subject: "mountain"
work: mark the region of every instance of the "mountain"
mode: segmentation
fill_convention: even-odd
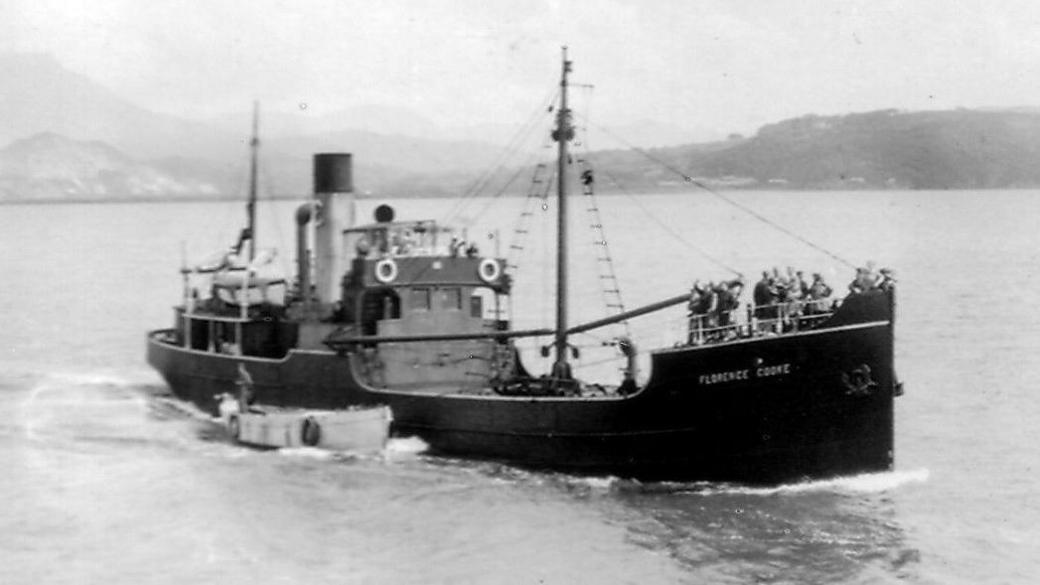
[[[751,139],[734,142],[730,148],[692,154],[685,161],[688,174],[707,177],[748,177],[760,185],[779,185],[791,188],[867,188],[968,189],[1029,187],[1040,185],[1040,115],[1032,112],[1012,111],[996,112],[963,110],[906,112],[888,110],[828,117],[810,115],[765,126]]]
[[[42,133],[14,142],[0,150],[0,201],[49,200],[97,200],[215,196],[222,190],[222,186],[204,177],[185,172],[173,174],[155,166],[135,160],[107,144],[96,141],[77,141],[52,133]]]
[[[50,132],[15,141],[0,151],[0,201],[47,200],[98,200],[241,197],[248,161],[228,164],[188,157],[169,157],[151,160],[136,159],[103,142],[75,140]],[[402,150],[396,158],[388,155],[402,142],[375,135],[350,132],[343,137],[342,143],[356,142],[357,148],[346,148],[362,156],[355,166],[355,183],[361,193],[374,192],[379,196],[446,196],[459,194],[475,175],[472,171],[455,169],[435,153],[439,143],[411,141],[412,151]],[[311,189],[311,156],[264,155],[261,159],[260,188],[265,197],[291,196],[304,198]],[[405,162],[427,171],[418,173],[403,171],[399,168],[370,162],[384,159],[383,155],[400,163],[402,156],[415,159]],[[299,147],[309,153],[331,149],[312,144]]]
[[[152,112],[131,103],[88,78],[64,68],[49,55],[0,52],[0,145],[44,132],[81,141],[99,141],[142,160],[153,160],[157,169],[176,174],[190,168],[188,179],[195,180],[200,173],[218,184],[234,184],[235,169],[240,168],[248,155],[249,114],[234,114],[219,123],[193,121]],[[278,194],[306,194],[310,188],[310,158],[314,152],[331,151],[355,152],[360,177],[372,177],[375,182],[367,187],[377,189],[387,181],[416,172],[481,170],[495,158],[500,147],[478,141],[434,139],[421,134],[436,135],[434,124],[405,109],[374,106],[350,109],[319,116],[268,113],[261,120],[262,151],[269,174],[276,178]]]
[[[432,121],[409,109],[401,107],[374,105],[370,104],[348,108],[322,114],[309,109],[302,109],[290,113],[266,110],[261,110],[261,134],[269,139],[276,139],[289,136],[317,135],[348,130],[360,131],[376,134],[406,136],[427,139],[442,139],[445,135],[439,126]],[[242,110],[205,120],[209,124],[230,133],[235,133],[250,127],[252,112]]]
[[[277,143],[281,138],[311,136],[328,136],[348,131],[428,141],[479,144],[486,149],[489,145],[504,146],[512,142],[523,129],[520,125],[500,122],[450,126],[442,126],[408,108],[367,104],[324,114],[313,113],[308,109],[293,112],[263,111],[261,115],[261,134],[270,142]],[[588,142],[599,147],[632,145],[640,147],[657,147],[715,140],[725,136],[724,132],[704,127],[691,128],[672,122],[666,123],[643,119],[628,124],[608,126],[588,125],[587,132]],[[229,133],[239,132],[251,125],[251,112],[241,109],[205,121]]]
[[[146,158],[192,154],[204,158],[224,158],[241,155],[243,140],[238,136],[222,132],[207,125],[149,111],[124,100],[111,91],[83,76],[66,69],[50,56],[41,54],[6,53],[0,55],[0,115],[4,121],[0,126],[0,145],[41,132],[51,132],[79,140],[100,140],[126,152],[132,152]]]
[[[639,191],[684,188],[683,174],[716,187],[802,189],[971,189],[1040,187],[1040,112],[1019,108],[1012,110],[965,110],[906,112],[892,109],[838,116],[808,115],[764,126],[750,139],[735,135],[726,141],[633,151],[627,150],[595,152],[588,157],[599,168],[607,169],[612,180],[599,182],[601,191],[616,188]]]
[[[1040,108],[1016,108],[911,112],[889,110],[834,116],[807,115],[764,126],[749,139],[738,135],[720,141],[651,148],[643,147],[719,134],[704,130],[684,130],[682,123],[667,127],[647,121],[580,136],[590,144],[575,147],[600,173],[599,190],[656,191],[682,187],[684,173],[719,187],[815,189],[877,188],[950,189],[1040,187]],[[67,70],[49,56],[34,54],[0,54],[0,145],[14,141],[0,152],[0,197],[47,198],[73,197],[82,198],[207,194],[240,195],[248,153],[249,115],[235,113],[219,123],[192,121],[147,111],[83,76]],[[503,144],[513,135],[497,124],[442,130],[432,122],[404,108],[371,106],[321,114],[267,114],[261,119],[262,171],[269,195],[302,197],[310,191],[312,153],[326,151],[355,153],[357,189],[381,196],[459,195],[469,193],[474,184],[488,182],[482,192],[524,192],[523,151],[502,162]],[[621,143],[639,147],[584,153],[585,148]],[[497,174],[486,182],[482,177],[493,166]]]

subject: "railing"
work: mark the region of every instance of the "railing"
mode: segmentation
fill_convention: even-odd
[[[821,299],[819,300],[793,301],[766,305],[756,305],[749,303],[742,308],[705,314],[692,314],[687,317],[687,334],[686,345],[699,345],[752,337],[776,335],[814,329],[829,318],[839,306],[840,301],[836,299]]]

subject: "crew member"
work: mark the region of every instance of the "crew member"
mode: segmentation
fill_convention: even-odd
[[[252,377],[246,369],[244,363],[240,362],[238,365],[238,377],[236,384],[238,387],[238,394],[239,412],[244,413],[249,412],[250,406],[255,401],[254,383]]]
[[[888,292],[889,291],[894,290],[896,282],[894,271],[889,268],[882,268],[880,272],[881,276],[880,282],[878,286],[881,290]]]
[[[744,282],[742,278],[738,278],[728,282],[720,283],[716,290],[717,296],[718,326],[723,327],[729,327],[732,323],[732,314],[739,306],[739,297],[743,290]]]
[[[809,288],[808,298],[811,300],[808,306],[810,313],[822,313],[827,311],[827,300],[833,292],[831,288],[824,280],[820,273],[813,273],[813,281]]]
[[[688,314],[688,344],[697,345],[703,343],[704,316],[702,313],[704,290],[699,281],[695,281],[691,287],[689,299],[687,304]]]

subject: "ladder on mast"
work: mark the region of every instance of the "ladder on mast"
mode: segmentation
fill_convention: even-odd
[[[621,292],[604,227],[600,211],[594,195],[594,176],[591,166],[583,159],[578,160],[583,168],[580,178],[584,198],[586,202],[586,209],[589,215],[590,227],[595,235],[593,242],[596,256],[597,274],[604,302],[609,313],[620,314],[626,312]],[[624,327],[626,336],[630,335],[628,320],[624,320],[619,323]]]
[[[547,176],[548,166],[544,163],[538,163],[534,169],[524,208],[517,221],[507,255],[505,269],[508,274],[514,275],[518,267],[519,256],[523,252],[531,226],[531,220],[534,214],[533,205],[536,200],[541,199],[543,211],[547,208],[547,202],[549,191],[551,187],[551,174]]]

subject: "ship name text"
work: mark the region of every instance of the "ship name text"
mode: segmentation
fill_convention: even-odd
[[[698,379],[699,385],[708,385],[770,377],[788,374],[791,372],[791,363],[783,363],[772,365],[762,365],[757,367],[726,371],[708,373],[699,375]]]

